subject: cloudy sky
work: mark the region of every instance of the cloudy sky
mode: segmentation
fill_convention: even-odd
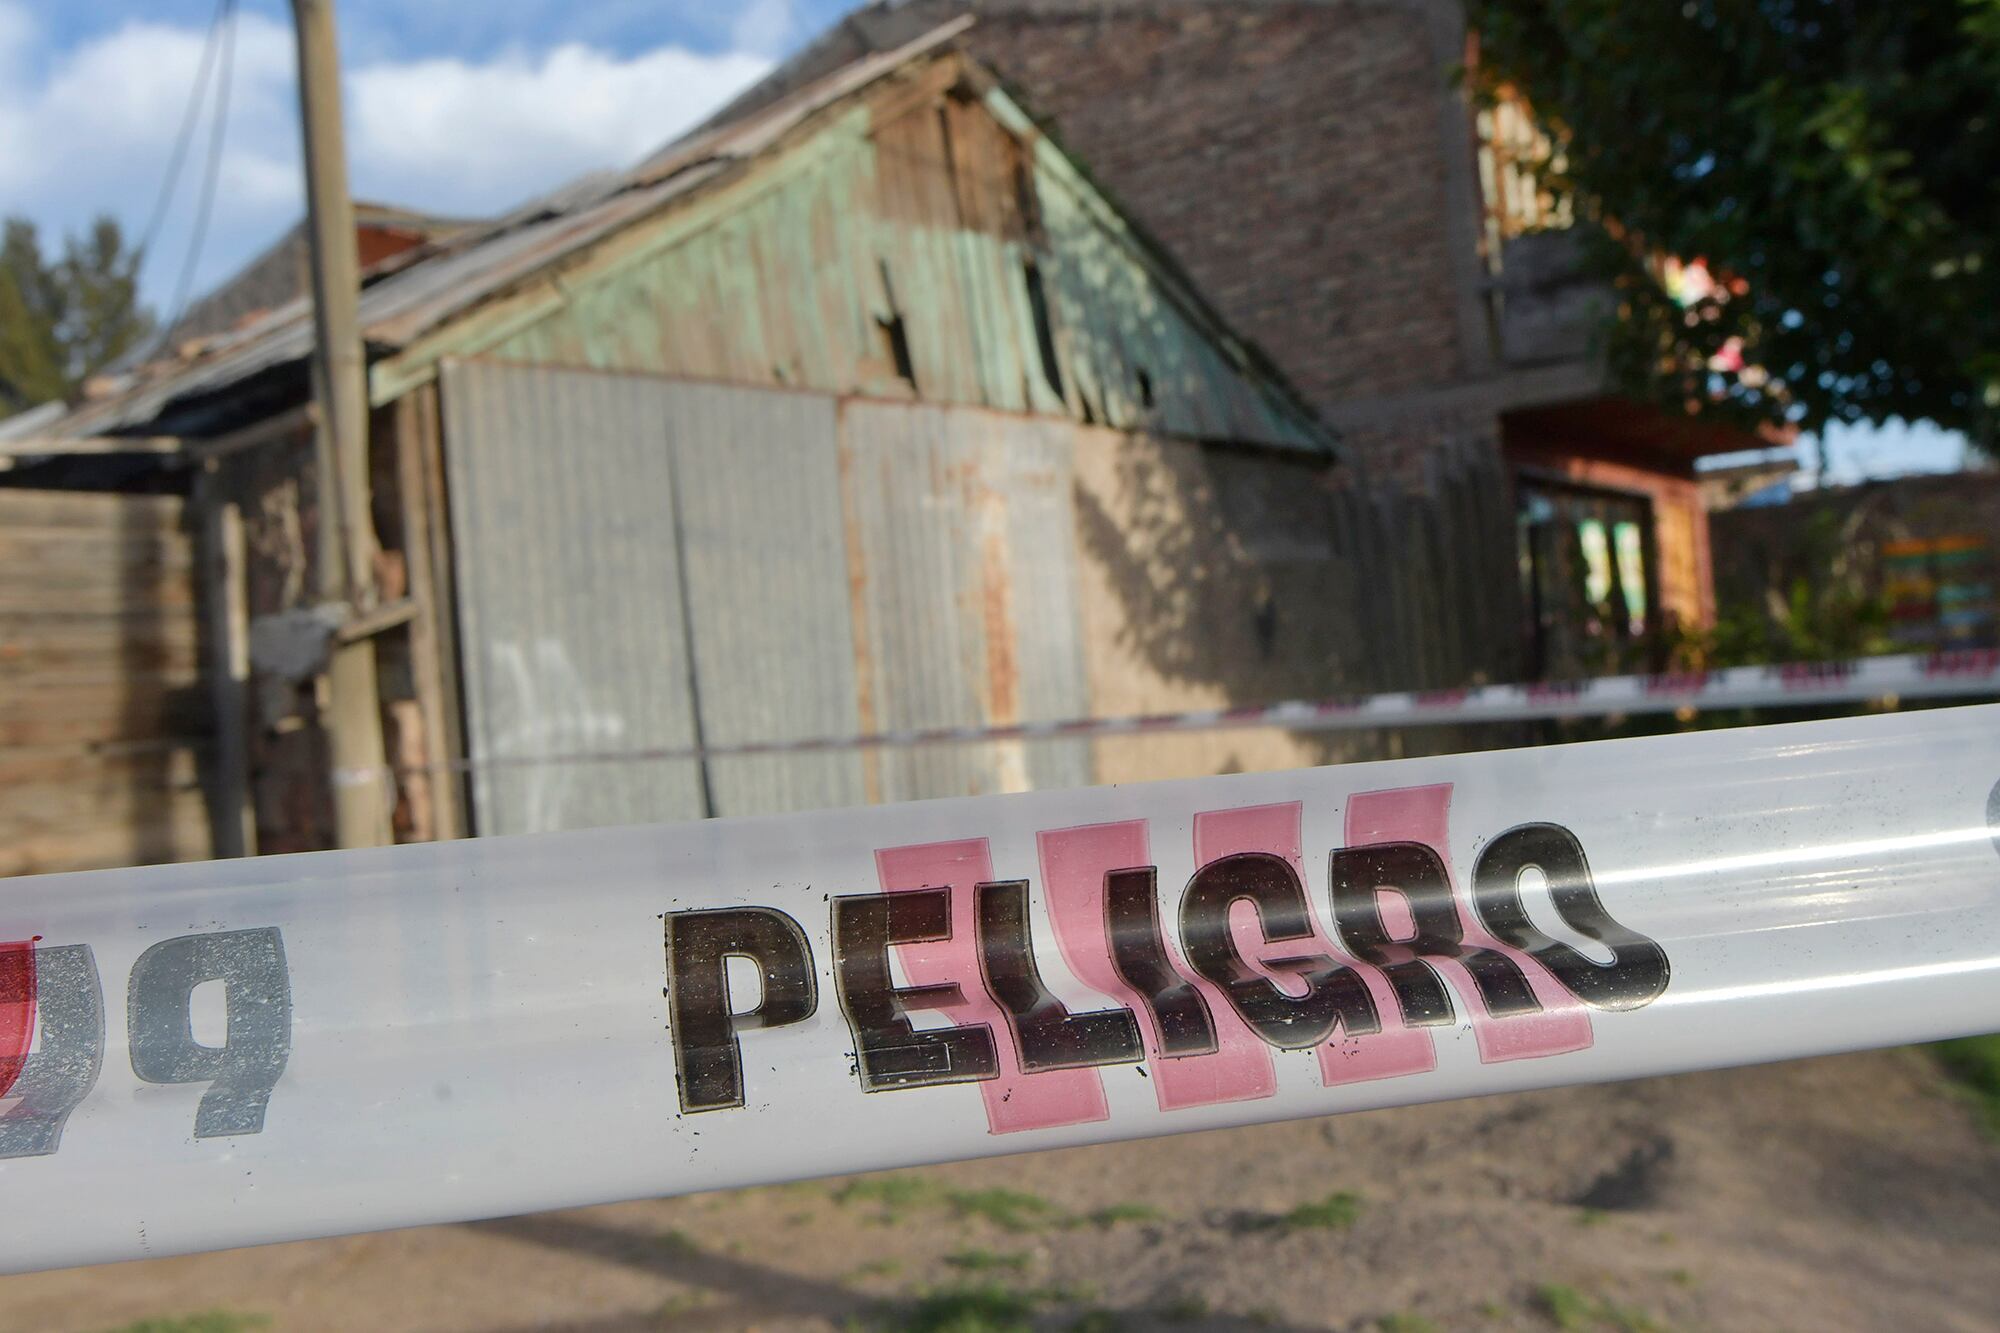
[[[684,129],[845,11],[839,0],[339,0],[353,190],[358,198],[458,214],[496,212],[591,168],[627,165]],[[26,215],[51,239],[108,211],[137,239],[153,214],[201,58],[216,0],[0,0],[0,213]],[[303,212],[289,7],[285,0],[241,0],[217,207],[193,274],[196,293],[223,278],[283,231]],[[143,294],[157,309],[168,305],[185,262],[208,140],[204,123],[151,247],[143,278]]]
[[[678,133],[837,18],[852,0],[339,0],[353,190],[358,198],[454,214],[494,213],[592,168],[627,165]],[[138,240],[155,212],[217,3],[209,0],[0,0],[0,214],[27,216],[41,226],[48,244],[108,211]],[[284,231],[303,211],[287,0],[240,0],[216,210],[191,272],[194,295],[215,285]],[[1956,466],[1964,443],[1957,435],[1892,427],[1829,433],[1838,477]],[[205,122],[152,239],[141,285],[144,298],[165,315],[186,265],[208,139]]]

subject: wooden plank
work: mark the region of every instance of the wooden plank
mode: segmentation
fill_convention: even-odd
[[[166,756],[160,755],[151,769],[135,765],[128,774],[133,780],[123,784],[101,781],[79,784],[41,783],[31,788],[10,791],[0,798],[0,843],[53,832],[74,833],[116,823],[141,822],[156,819],[162,810],[207,809],[207,799],[200,787],[179,787],[159,780]]]
[[[163,571],[150,575],[142,571],[106,582],[74,584],[54,579],[51,584],[0,582],[0,617],[15,615],[40,615],[78,618],[94,616],[130,616],[140,619],[158,618],[162,611],[175,611],[184,616],[192,612],[193,592],[185,572]]]
[[[109,794],[132,789],[193,790],[200,786],[199,743],[192,741],[186,745],[125,752],[114,752],[74,745],[31,746],[0,749],[0,811],[4,811],[21,792],[32,787],[46,786],[87,793]]]
[[[40,590],[73,589],[101,593],[144,597],[159,589],[178,589],[192,597],[192,552],[185,552],[181,560],[142,559],[120,561],[108,555],[100,564],[71,560],[46,560],[34,566],[33,587]]]
[[[199,690],[179,682],[140,675],[107,684],[12,685],[0,694],[0,746],[47,745],[161,738],[168,736],[199,734],[206,724],[209,703]]]
[[[411,666],[424,729],[425,749],[432,762],[448,762],[464,757],[455,593],[438,391],[435,381],[415,389],[399,402],[398,463],[411,596],[418,601],[418,613],[411,623]],[[466,777],[462,771],[436,771],[431,782],[430,800],[437,838],[462,838],[471,832]]]
[[[101,821],[96,827],[28,833],[10,837],[0,830],[0,875],[7,876],[141,865],[206,858],[209,848],[206,806],[198,797],[192,800],[171,802],[136,820]]]
[[[183,501],[177,495],[135,495],[0,488],[0,527],[51,525],[96,527],[128,533],[158,530],[179,530],[182,521]]]
[[[169,455],[182,452],[183,440],[173,436],[23,436],[0,439],[0,460],[65,456],[128,454]],[[4,470],[5,464],[0,462],[0,470]]]
[[[153,673],[191,681],[198,675],[198,648],[193,633],[185,627],[90,618],[37,620],[8,616],[0,626],[0,681],[11,683],[42,676],[71,680],[96,679],[131,672]]]
[[[42,524],[0,526],[0,566],[25,562],[58,561],[94,565],[109,561],[121,566],[152,564],[191,563],[193,544],[177,531],[156,528],[127,533],[115,527]]]

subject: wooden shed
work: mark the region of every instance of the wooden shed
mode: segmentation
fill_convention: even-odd
[[[1448,476],[1434,501],[1373,495],[1351,482],[1331,436],[1269,365],[988,73],[956,48],[956,23],[900,49],[863,57],[756,113],[673,145],[628,173],[597,178],[390,258],[367,275],[361,312],[371,363],[374,590],[362,607],[317,608],[309,312],[298,301],[65,417],[59,431],[81,439],[172,438],[204,531],[231,535],[207,559],[215,661],[247,664],[217,705],[215,750],[249,811],[243,850],[294,850],[330,844],[320,682],[300,642],[337,636],[374,643],[399,839],[753,812],[1316,762],[1346,751],[1298,734],[992,742],[958,749],[686,758],[685,750],[883,730],[1218,706],[1340,690],[1459,684],[1492,636],[1514,634],[1501,598],[1442,604],[1443,574],[1505,519]]]

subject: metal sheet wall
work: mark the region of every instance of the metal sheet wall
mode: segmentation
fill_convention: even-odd
[[[703,735],[710,744],[730,744],[852,734],[861,731],[835,435],[835,401],[827,396],[643,379],[653,390],[666,434],[673,444]],[[860,754],[842,753],[718,757],[709,764],[709,782],[717,814],[758,814],[856,805],[868,801]]]
[[[1070,424],[980,411],[853,401],[843,404],[841,446],[852,538],[849,557],[872,721],[883,730],[1077,717],[1089,712],[1089,694],[1082,651],[1072,484],[1074,428]],[[877,755],[880,800],[896,800],[1085,785],[1092,779],[1089,748],[1083,740],[886,750]]]
[[[443,395],[468,750],[473,761],[573,752],[687,746],[694,736],[672,520],[673,481],[655,384],[631,378],[470,363],[446,367]],[[694,818],[703,812],[698,771],[692,761],[475,767],[471,784],[477,832],[495,834]]]
[[[562,752],[797,739],[875,730],[1068,717],[1088,712],[1077,588],[1069,424],[922,405],[840,403],[825,395],[488,363],[450,366],[444,388],[469,744],[473,759]],[[1068,740],[897,751],[718,757],[703,771],[689,761],[539,765],[475,770],[474,810],[480,833],[698,817],[706,797],[715,814],[751,814],[1090,782],[1088,743]]]

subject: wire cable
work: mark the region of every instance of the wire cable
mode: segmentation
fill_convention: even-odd
[[[157,236],[173,197],[177,193],[180,177],[206,95],[212,69],[220,40],[223,18],[230,10],[233,0],[219,0],[212,19],[166,172],[148,221],[140,235],[136,249],[142,265]]]
[[[206,164],[193,231],[169,310],[173,313],[161,326],[168,335],[185,315],[195,270],[200,259],[212,215],[225,143],[233,72],[233,61],[237,23],[237,0],[220,0],[221,42],[216,75],[216,97]]]

